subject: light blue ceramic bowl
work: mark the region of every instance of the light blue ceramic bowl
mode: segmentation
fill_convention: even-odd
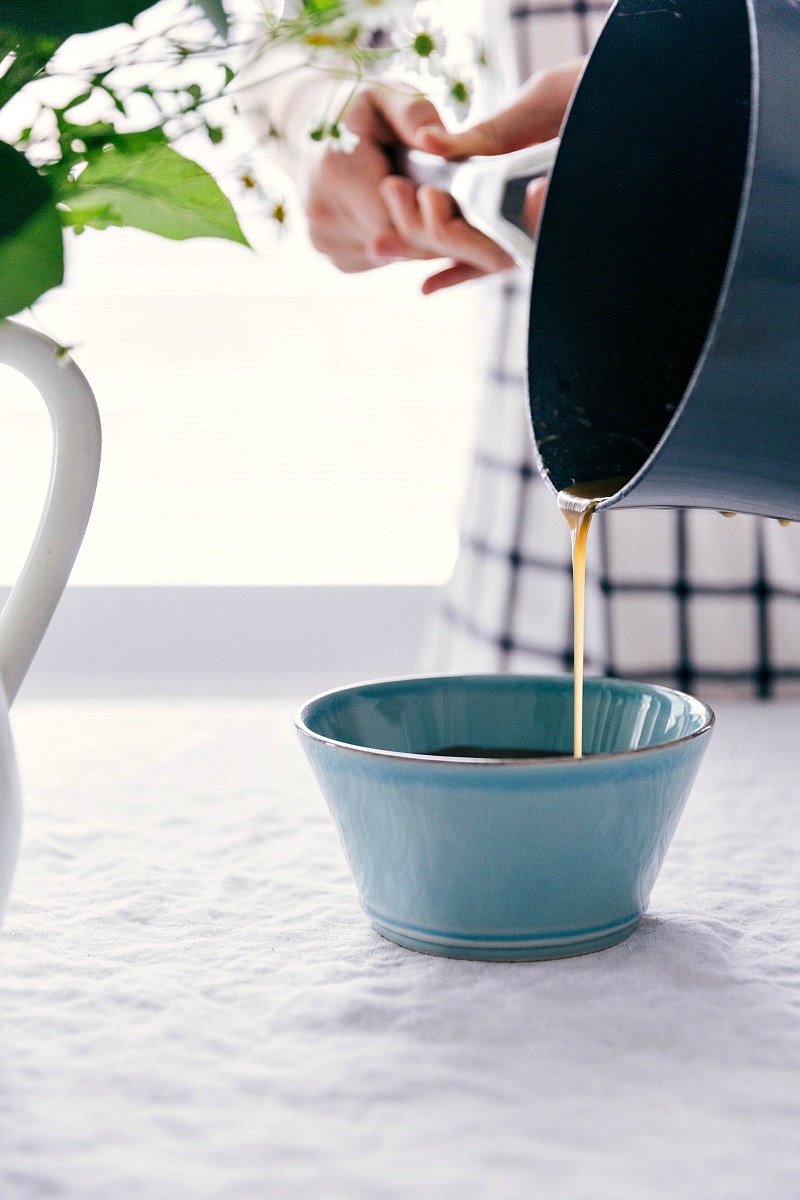
[[[433,954],[472,959],[525,960],[576,955],[612,946],[632,933],[641,917],[708,744],[715,717],[710,709],[692,697],[656,686],[600,679],[586,681],[584,708],[584,758],[559,757],[572,747],[572,682],[569,677],[493,676],[410,677],[366,683],[331,691],[309,701],[295,717],[302,745],[336,822],[364,910],[380,934],[404,946]],[[463,746],[507,755],[503,759],[467,757]],[[514,757],[531,749],[554,757]]]

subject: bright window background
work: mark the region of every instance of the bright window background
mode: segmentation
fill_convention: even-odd
[[[70,346],[96,392],[104,428],[104,457],[96,508],[71,582],[86,585],[436,584],[447,579],[456,555],[458,511],[465,485],[482,353],[480,284],[425,299],[418,291],[425,269],[405,263],[359,276],[342,276],[309,247],[295,208],[295,230],[279,240],[265,221],[250,214],[244,226],[258,252],[210,240],[170,243],[131,230],[88,231],[70,243],[67,285],[38,306],[37,315],[45,330]],[[12,583],[26,554],[46,488],[50,449],[47,416],[35,392],[6,367],[0,369],[0,583]]]

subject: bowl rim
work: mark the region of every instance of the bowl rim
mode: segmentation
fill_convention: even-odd
[[[300,705],[294,716],[294,725],[299,734],[312,740],[337,749],[374,757],[444,765],[467,764],[480,767],[499,766],[503,767],[544,768],[638,757],[644,754],[680,746],[711,732],[716,722],[715,713],[709,705],[688,693],[660,685],[602,676],[585,678],[585,685],[596,683],[625,687],[630,686],[680,697],[704,708],[703,723],[699,728],[682,737],[632,750],[613,751],[584,755],[579,759],[568,753],[546,757],[524,758],[481,758],[469,756],[450,756],[387,750],[347,742],[318,733],[307,726],[304,715],[312,705],[333,696],[367,687],[417,681],[456,680],[508,680],[570,683],[572,676],[565,674],[555,675],[514,673],[507,674],[472,672],[434,672],[392,676],[358,681],[319,692]]]

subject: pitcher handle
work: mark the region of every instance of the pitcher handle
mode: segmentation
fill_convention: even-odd
[[[9,707],[15,698],[60,599],[82,541],[92,507],[99,473],[101,446],[101,426],[93,392],[81,371],[53,340],[36,331],[9,321],[0,321],[0,362],[20,371],[38,389],[48,409],[53,431],[53,454],[48,494],[33,543],[19,578],[0,614],[0,677]]]

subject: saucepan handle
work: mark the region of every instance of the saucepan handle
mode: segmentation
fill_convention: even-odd
[[[417,186],[428,184],[449,192],[458,173],[473,173],[479,170],[489,170],[495,175],[507,181],[521,179],[528,181],[547,173],[554,163],[560,142],[558,138],[502,155],[477,157],[459,161],[448,161],[437,156],[413,149],[401,148],[394,152],[395,157],[394,166],[398,173],[408,176]]]
[[[507,154],[472,158],[459,162],[450,162],[419,151],[403,149],[394,155],[393,170],[407,176],[418,186],[428,184],[451,193],[465,219],[499,244],[523,267],[532,267],[535,247],[534,238],[523,220],[527,185],[534,179],[547,175],[554,164],[560,143],[558,138]]]
[[[53,457],[48,495],[32,547],[18,580],[0,615],[0,678],[9,706],[15,697],[46,630],[66,584],[85,532],[93,503],[100,466],[101,432],[99,416],[92,390],[79,368],[47,336],[7,320],[0,322],[0,362],[20,371],[39,391],[47,407],[53,429]]]

